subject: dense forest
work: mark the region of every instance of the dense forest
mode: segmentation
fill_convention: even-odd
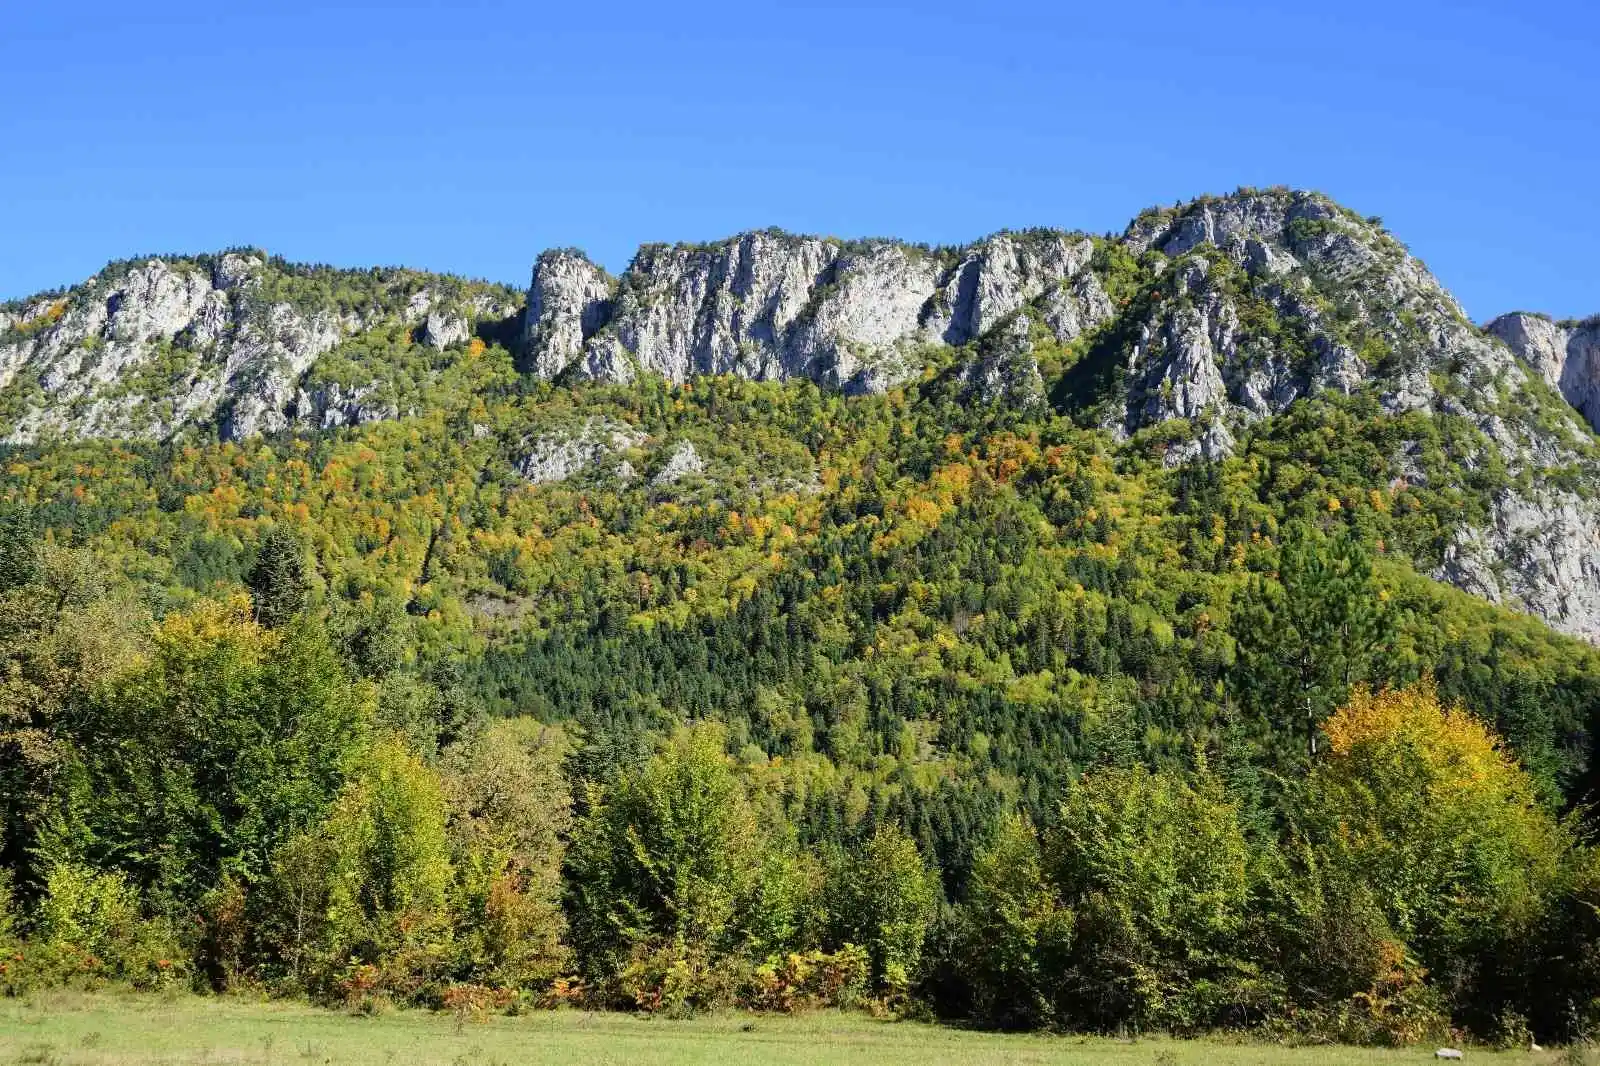
[[[837,1003],[999,1027],[1110,1031],[1258,1028],[1309,1038],[1408,1043],[1463,1026],[1487,1041],[1579,1037],[1600,1021],[1600,859],[1589,843],[1600,650],[1427,577],[1508,471],[1471,462],[1482,433],[1449,412],[1388,412],[1368,393],[1309,397],[1248,427],[1226,459],[1165,462],[1185,422],[1109,435],[1084,404],[1100,364],[1127,343],[1114,323],[1067,346],[1038,345],[1050,393],[1042,404],[973,403],[951,352],[929,351],[921,378],[878,395],[845,396],[804,380],[534,381],[494,332],[440,349],[399,328],[339,347],[313,374],[383,364],[411,408],[391,420],[234,440],[197,431],[160,442],[54,439],[11,445],[0,458],[0,862],[0,988],[102,983],[296,995],[364,1010],[391,1003],[485,1010],[575,1003],[677,1014],[727,1004],[785,1011]],[[1392,458],[1403,444],[1412,476],[1394,477]]]

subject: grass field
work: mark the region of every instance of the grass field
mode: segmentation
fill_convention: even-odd
[[[1139,1066],[1211,1066],[1333,1066],[1433,1061],[1433,1047],[1397,1051],[1341,1048],[1291,1048],[1262,1044],[1154,1039],[1125,1042],[1109,1039],[985,1034],[906,1022],[880,1022],[859,1016],[828,1013],[795,1018],[729,1014],[680,1022],[571,1011],[460,1022],[448,1015],[409,1011],[362,1018],[293,1004],[178,997],[62,994],[0,1002],[0,1064],[287,1064],[351,1064],[476,1066],[567,1063],[600,1066],[688,1066],[692,1064],[772,1064],[776,1066],[1011,1066]],[[1557,1052],[1512,1054],[1469,1050],[1466,1060],[1502,1064],[1583,1061]]]

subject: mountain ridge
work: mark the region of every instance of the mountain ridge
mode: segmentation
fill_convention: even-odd
[[[540,254],[526,290],[400,268],[357,270],[297,266],[251,252],[120,262],[63,294],[35,296],[0,307],[0,435],[17,447],[70,438],[242,440],[262,434],[325,431],[412,416],[452,396],[503,394],[520,380],[630,385],[646,375],[681,385],[705,374],[812,383],[848,394],[876,394],[945,378],[970,405],[1069,419],[1123,447],[1156,447],[1167,466],[1224,459],[1301,403],[1366,403],[1399,426],[1413,413],[1452,427],[1451,454],[1430,474],[1406,436],[1393,440],[1379,484],[1449,476],[1471,481],[1480,518],[1450,530],[1426,568],[1438,578],[1592,640],[1600,640],[1600,392],[1600,330],[1514,313],[1477,328],[1446,289],[1382,225],[1312,191],[1246,189],[1140,213],[1118,237],[1048,229],[1002,231],[966,245],[938,248],[878,238],[849,241],[759,229],[714,242],[645,245],[618,276],[569,248]],[[570,456],[593,456],[626,427],[603,427],[572,441],[547,440],[517,460],[528,470],[568,469]]]

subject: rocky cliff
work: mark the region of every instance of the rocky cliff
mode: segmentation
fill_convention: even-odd
[[[520,299],[504,288],[406,270],[343,271],[286,264],[250,250],[213,256],[145,258],[112,265],[80,286],[0,307],[0,434],[13,443],[53,436],[165,438],[189,427],[209,426],[234,439],[290,428],[317,429],[401,413],[362,405],[359,389],[319,389],[306,376],[316,362],[348,340],[388,323],[407,327],[407,340],[441,349],[466,343],[473,321],[499,319],[520,310]]]
[[[1503,341],[1535,370],[1595,427],[1600,430],[1600,316],[1581,322],[1557,322],[1537,313],[1515,312],[1492,320],[1486,328],[1488,332]]]
[[[1595,640],[1600,638],[1600,409],[1600,327],[1516,313],[1478,330],[1432,274],[1380,225],[1313,193],[1244,189],[1142,214],[1118,237],[1045,230],[1000,233],[960,248],[932,248],[886,240],[844,241],[761,230],[711,244],[646,245],[616,278],[575,250],[540,255],[525,298],[502,287],[403,270],[357,272],[292,266],[254,252],[118,263],[77,288],[0,306],[0,434],[13,443],[63,436],[168,437],[195,430],[236,437],[286,429],[316,430],[404,415],[427,406],[437,382],[485,325],[517,317],[506,339],[527,378],[626,383],[647,374],[678,382],[713,373],[767,380],[806,379],[850,394],[879,393],[936,375],[954,380],[970,401],[1068,418],[1144,448],[1156,441],[1169,465],[1224,458],[1300,402],[1369,402],[1396,419],[1417,413],[1455,426],[1449,472],[1422,470],[1410,440],[1395,440],[1385,482],[1473,475],[1482,507],[1427,564],[1441,578]],[[528,479],[544,482],[611,459],[616,428],[529,445]]]
[[[678,382],[698,374],[732,373],[762,379],[808,378],[850,392],[877,392],[910,379],[921,370],[920,347],[971,342],[1032,301],[1048,308],[1056,336],[1067,340],[1109,317],[1111,309],[1088,266],[1095,244],[1082,234],[1037,231],[999,234],[962,250],[937,250],[887,241],[845,242],[771,232],[750,233],[713,245],[646,246],[616,282],[575,252],[548,253],[537,262],[529,292],[525,335],[528,366],[547,378],[567,373],[622,382],[648,371]]]

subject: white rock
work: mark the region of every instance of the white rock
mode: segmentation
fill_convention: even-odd
[[[1488,324],[1486,331],[1502,340],[1583,415],[1592,427],[1600,432],[1600,318],[1576,325],[1560,325],[1543,316],[1519,312],[1501,316]]]
[[[554,251],[543,254],[535,264],[524,321],[523,346],[533,356],[532,371],[540,377],[551,378],[561,373],[578,358],[584,344],[603,324],[611,285],[604,271],[576,253]]]
[[[575,432],[553,433],[538,437],[526,443],[524,455],[515,463],[518,473],[533,484],[545,484],[560,481],[599,466],[618,451],[638,446],[645,440],[642,434],[618,423],[591,419]],[[631,466],[624,460],[618,464],[618,475],[624,480],[631,480],[634,475]]]
[[[878,392],[916,375],[915,345],[931,342],[965,343],[982,335],[1012,313],[1084,272],[1094,247],[1086,237],[1053,233],[1001,234],[972,246],[954,264],[920,249],[888,241],[849,243],[757,231],[712,246],[649,246],[642,248],[612,294],[598,269],[566,253],[547,253],[535,268],[524,329],[528,366],[541,377],[553,377],[575,366],[587,376],[625,382],[644,370],[680,382],[698,374],[730,373],[760,379],[806,378],[850,392]],[[1053,322],[1072,337],[1110,316],[1109,300],[1091,278],[1055,300]]]
[[[688,441],[681,441],[674,449],[665,465],[652,480],[651,485],[659,487],[675,483],[686,477],[699,475],[704,472],[705,464],[692,443]]]

